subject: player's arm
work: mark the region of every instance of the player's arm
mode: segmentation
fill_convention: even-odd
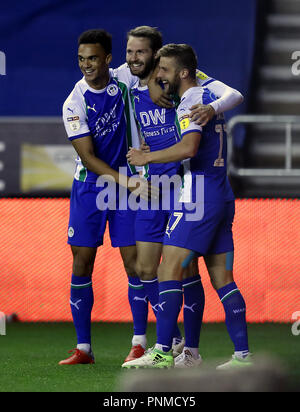
[[[89,170],[100,176],[103,175],[111,176],[111,179],[123,186],[127,186],[128,181],[128,177],[120,174],[115,170],[110,167],[107,163],[95,156],[93,142],[87,122],[85,110],[85,102],[80,90],[74,88],[74,90],[65,102],[63,106],[63,119],[68,138],[71,142],[75,150],[79,156],[84,166]]]
[[[213,118],[215,114],[220,114],[232,109],[242,103],[244,99],[243,95],[237,90],[232,88],[224,83],[220,81],[209,78],[208,76],[201,72],[198,72],[197,75],[199,83],[204,87],[208,88],[218,99],[208,105],[198,104],[193,105],[190,109],[191,111],[190,115],[191,121],[193,121],[197,124],[204,126]]]
[[[87,136],[83,137],[77,138],[71,141],[74,148],[79,156],[81,160],[83,165],[90,171],[100,176],[103,175],[111,176],[112,180],[118,183],[123,186],[127,187],[128,179],[127,175],[123,175],[113,169],[105,162],[96,156],[94,152],[93,144],[91,136]]]
[[[84,166],[89,170],[98,175],[105,175],[103,174],[111,175],[117,182],[119,179],[118,173],[112,169],[104,162],[95,156],[92,139],[87,121],[85,110],[85,102],[80,90],[75,88],[63,105],[63,119],[68,138],[71,142],[75,150],[79,156]]]
[[[168,148],[162,150],[151,152],[147,152],[137,149],[131,148],[127,155],[127,158],[130,164],[138,166],[143,166],[149,163],[164,163],[175,162],[194,157],[197,153],[199,146],[201,138],[201,133],[198,131],[191,131],[183,136],[181,141],[174,145]]]
[[[113,169],[105,162],[99,158],[95,156],[93,146],[92,140],[91,136],[87,136],[72,140],[72,144],[77,153],[81,159],[82,164],[89,170],[94,173],[100,176],[104,175],[113,181],[135,193],[137,195],[141,195],[142,199],[149,200],[150,197],[157,198],[157,190],[156,190],[150,186],[152,185],[145,180],[141,178],[142,176],[138,178],[134,177],[129,177],[120,173]]]
[[[214,80],[214,81],[204,86],[209,89],[218,99],[211,103],[211,104],[214,109],[216,114],[220,114],[232,109],[242,103],[244,99],[243,95],[237,90],[233,88],[218,80]]]

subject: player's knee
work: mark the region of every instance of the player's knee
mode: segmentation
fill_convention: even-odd
[[[93,271],[94,266],[94,262],[92,261],[86,261],[85,259],[81,259],[77,257],[78,258],[74,259],[73,266],[73,273],[77,276],[91,276]]]
[[[223,272],[223,273],[216,276],[211,276],[211,283],[215,290],[217,290],[233,282],[234,281],[233,276],[233,272],[227,270]]]
[[[133,277],[137,276],[136,267],[136,263],[134,259],[128,259],[124,261],[123,262],[124,268],[128,276],[132,276]]]
[[[95,258],[95,252],[91,250],[76,248],[72,248],[73,256],[73,273],[77,276],[91,276],[93,271]]]
[[[157,276],[157,267],[150,266],[144,265],[140,262],[137,262],[135,268],[136,266],[136,273],[139,277],[142,280],[147,281],[155,279]]]
[[[136,248],[135,246],[133,247],[128,247],[120,248],[121,255],[123,263],[124,268],[128,276],[136,277],[136,268],[135,270],[137,254],[136,252]]]
[[[161,283],[161,281],[176,280],[182,280],[182,276],[183,270],[180,262],[178,263],[171,264],[167,264],[166,260],[165,262],[163,261],[159,266],[157,272],[158,278]]]

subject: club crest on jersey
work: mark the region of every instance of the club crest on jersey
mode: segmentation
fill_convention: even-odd
[[[73,227],[69,227],[68,232],[68,237],[70,237],[70,238],[74,236],[74,228]]]
[[[118,91],[118,89],[117,85],[112,84],[108,86],[107,88],[107,92],[110,96],[114,97],[113,96],[117,95]]]

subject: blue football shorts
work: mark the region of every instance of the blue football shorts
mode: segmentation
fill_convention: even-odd
[[[203,203],[203,212],[201,220],[189,220],[188,215],[192,213],[186,210],[183,206],[182,210],[172,211],[170,215],[164,237],[164,245],[171,245],[187,249],[195,252],[200,256],[214,254],[219,254],[233,251],[234,249],[232,230],[232,226],[235,212],[235,202],[233,201],[214,203]]]
[[[90,183],[78,181],[74,179],[72,187],[70,202],[70,213],[68,231],[68,244],[76,246],[87,247],[98,247],[102,245],[105,230],[108,222],[111,244],[114,247],[122,247],[135,245],[135,236],[134,229],[136,212],[131,210],[106,210],[102,211],[98,209],[96,201],[101,188],[96,187],[96,183]]]
[[[140,202],[141,207],[136,211],[135,230],[135,235],[136,241],[147,242],[154,242],[163,243],[165,232],[170,214],[170,210],[172,210],[174,206],[174,194],[172,188],[170,193],[160,191],[160,197],[156,200],[153,199],[148,202],[142,199]]]
[[[147,242],[154,242],[163,243],[165,232],[169,217],[171,211],[165,210],[143,210],[139,209],[136,213],[135,228],[135,237],[136,241]]]

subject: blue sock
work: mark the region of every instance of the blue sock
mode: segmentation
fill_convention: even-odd
[[[143,285],[138,277],[128,276],[128,297],[131,309],[133,319],[134,335],[144,335],[146,334],[148,315],[148,299]]]
[[[143,285],[146,294],[148,298],[155,316],[156,316],[158,310],[159,294],[158,279],[156,278],[149,281],[140,280]]]
[[[176,324],[174,328],[173,335],[173,339],[176,344],[180,342],[182,338],[182,336],[181,332],[177,323]]]
[[[182,302],[182,281],[169,280],[171,281],[164,281],[159,283],[159,309],[157,315],[157,344],[161,345],[162,349],[167,352],[171,349],[172,345],[172,341],[177,320],[181,308]]]
[[[77,336],[77,344],[86,343],[91,344],[91,314],[94,300],[91,277],[82,277],[76,276],[72,273],[71,287],[70,302],[72,315],[75,328]]]
[[[249,352],[248,341],[247,327],[246,320],[246,307],[245,302],[235,282],[233,282],[217,290],[220,299],[224,307],[225,313],[225,321],[229,335],[234,345],[235,352],[244,352],[245,356]]]
[[[155,316],[157,315],[159,302],[159,291],[158,280],[156,277],[155,279],[148,281],[141,280],[141,281],[144,286],[144,288],[149,300]],[[173,334],[173,338],[179,339],[180,341],[182,337],[181,332],[177,324],[176,325]]]
[[[201,329],[203,316],[205,301],[205,296],[200,274],[183,280],[184,300],[184,319],[185,341],[185,346],[192,348],[198,348],[199,346],[200,333]]]

